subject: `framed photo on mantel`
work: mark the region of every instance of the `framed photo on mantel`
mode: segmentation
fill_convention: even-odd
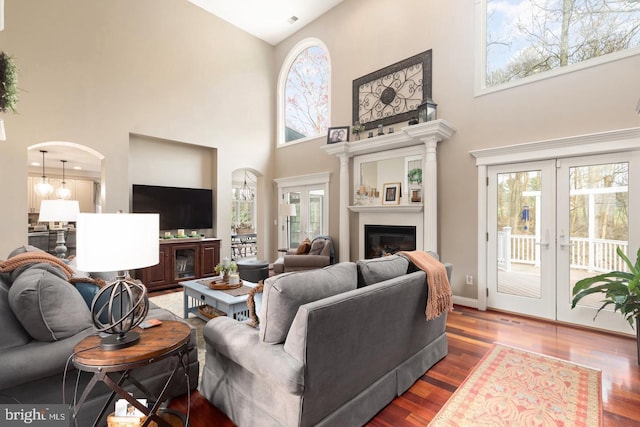
[[[401,184],[399,181],[394,183],[383,183],[382,202],[383,205],[396,205],[400,203]]]
[[[330,144],[349,141],[349,126],[343,126],[341,127],[330,127],[328,130],[327,143]]]

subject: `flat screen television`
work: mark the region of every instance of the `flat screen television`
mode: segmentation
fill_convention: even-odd
[[[133,184],[132,193],[132,213],[159,213],[160,230],[169,230],[178,229],[193,230],[213,228],[213,189],[201,189]]]

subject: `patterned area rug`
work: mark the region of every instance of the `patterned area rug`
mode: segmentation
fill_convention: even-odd
[[[450,427],[455,426],[566,426],[602,426],[601,371],[562,360],[501,345],[497,343],[479,363],[438,413],[429,425],[433,427],[442,426]]]
[[[150,301],[162,308],[169,310],[179,318],[183,320],[183,298],[184,294],[181,290],[177,292],[173,292],[158,296],[154,296],[150,298]],[[203,333],[204,321],[198,317],[191,317],[186,321],[196,328],[197,333],[198,353],[198,358],[200,366],[200,376],[202,373],[202,369],[204,364],[205,351]]]

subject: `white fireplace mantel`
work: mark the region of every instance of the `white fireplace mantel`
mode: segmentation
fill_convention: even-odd
[[[327,154],[336,155],[340,161],[340,209],[339,224],[340,228],[339,243],[339,261],[345,261],[350,259],[350,237],[349,210],[356,212],[360,215],[383,214],[395,213],[396,214],[422,212],[421,218],[423,222],[421,226],[423,238],[419,239],[424,247],[418,249],[437,251],[437,160],[436,155],[437,143],[449,138],[457,131],[452,124],[442,119],[401,128],[398,132],[352,142],[344,142],[326,145],[322,147]],[[351,176],[349,165],[350,159],[355,156],[386,152],[397,149],[417,146],[423,146],[423,204],[418,206],[411,205],[389,206],[350,206]]]

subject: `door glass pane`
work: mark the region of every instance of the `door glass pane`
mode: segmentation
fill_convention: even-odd
[[[569,219],[570,237],[564,237],[560,231],[560,245],[570,245],[570,278],[571,290],[578,280],[613,270],[626,271],[626,266],[617,255],[616,251],[619,246],[628,256],[628,208],[629,204],[628,189],[628,162],[573,167],[569,168],[570,206]],[[602,296],[597,293],[582,299],[578,305],[594,308],[600,308]]]
[[[300,228],[301,214],[300,216],[301,211],[300,207],[301,193],[299,192],[289,192],[289,203],[296,205],[296,209],[297,215],[295,216],[289,217],[289,223],[288,246],[290,248],[294,248],[298,247],[303,239],[301,237],[301,226]]]
[[[541,295],[540,262],[541,225],[539,220],[540,214],[541,180],[542,172],[538,170],[503,173],[497,174],[497,289],[499,293],[523,296],[539,299]],[[546,237],[544,243],[549,243]]]
[[[312,238],[319,235],[325,235],[326,233],[323,227],[323,221],[322,214],[324,210],[324,190],[313,190],[309,192],[309,213],[308,217],[309,225],[308,223],[309,237]]]

